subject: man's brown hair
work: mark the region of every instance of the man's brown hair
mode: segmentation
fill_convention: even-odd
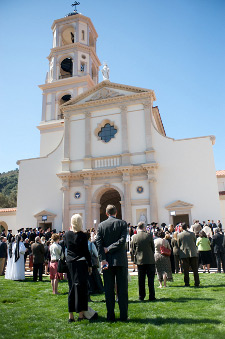
[[[54,233],[54,235],[53,233],[51,237],[54,242],[57,242],[55,241],[59,240],[60,236],[59,238],[59,234]]]
[[[106,209],[106,214],[109,214],[111,216],[116,214],[117,212],[117,210],[115,206],[113,205],[108,205]]]

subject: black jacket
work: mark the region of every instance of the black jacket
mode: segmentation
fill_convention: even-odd
[[[88,249],[88,244],[87,235],[81,231],[79,232],[67,231],[65,234],[64,238],[64,242],[67,249],[67,255],[66,259],[67,263],[75,261],[83,257],[85,257],[88,263],[89,268],[90,267],[92,266],[90,253]]]
[[[4,242],[0,241],[0,258],[6,258],[7,256],[7,244]]]
[[[213,250],[214,248],[214,253],[223,252],[224,252],[223,242],[224,238],[224,235],[223,235],[219,233],[218,233],[214,235],[213,234],[212,240]]]
[[[98,229],[96,241],[98,247],[98,251],[100,259],[100,261],[105,260],[108,262],[109,266],[123,266],[128,267],[126,247],[127,228],[127,224],[125,221],[118,219],[114,217],[109,217],[108,219],[99,224]],[[109,252],[105,254],[104,247],[108,248]]]

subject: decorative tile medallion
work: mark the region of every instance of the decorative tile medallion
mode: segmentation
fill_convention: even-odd
[[[137,189],[137,193],[143,193],[144,190],[142,186],[138,186]]]
[[[80,192],[76,192],[74,195],[75,199],[79,199],[81,197],[81,193]]]

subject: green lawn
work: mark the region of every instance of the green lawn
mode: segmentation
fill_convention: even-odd
[[[183,287],[183,275],[174,275],[174,283],[169,283],[167,288],[159,289],[157,278],[155,282],[157,302],[153,303],[145,302],[139,302],[137,290],[137,277],[132,277],[129,286],[129,323],[118,322],[111,324],[106,322],[106,307],[104,301],[104,295],[92,296],[94,302],[89,305],[99,313],[99,319],[95,322],[90,323],[86,321],[68,324],[67,302],[68,282],[59,282],[59,289],[60,295],[52,295],[49,278],[44,278],[43,282],[32,283],[32,278],[26,278],[25,282],[8,281],[0,276],[0,338],[92,338],[186,338],[190,339],[195,338],[225,338],[225,274],[200,274],[201,286],[198,290],[193,287],[187,288]],[[118,305],[116,305],[116,316],[119,317]],[[191,274],[191,283],[193,286],[193,278]]]

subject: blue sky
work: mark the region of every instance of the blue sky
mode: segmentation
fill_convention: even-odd
[[[216,170],[225,169],[225,19],[225,0],[147,0],[135,1],[122,0],[106,1],[80,0],[79,12],[86,16],[90,17],[98,33],[97,52],[101,62],[106,60],[110,68],[110,80],[113,82],[154,89],[157,100],[154,104],[158,105],[167,136],[177,139],[211,135],[217,136],[214,152]],[[1,102],[0,111],[1,131],[0,154],[0,173],[17,167],[16,160],[37,157],[39,153],[39,132],[36,128],[41,119],[42,95],[38,85],[43,84],[48,70],[48,55],[52,46],[52,35],[51,26],[54,20],[61,18],[73,10],[71,0],[41,0],[37,1],[19,0],[0,1],[0,41],[1,45],[0,62],[1,66],[0,89]],[[203,163],[203,167],[208,165]]]

